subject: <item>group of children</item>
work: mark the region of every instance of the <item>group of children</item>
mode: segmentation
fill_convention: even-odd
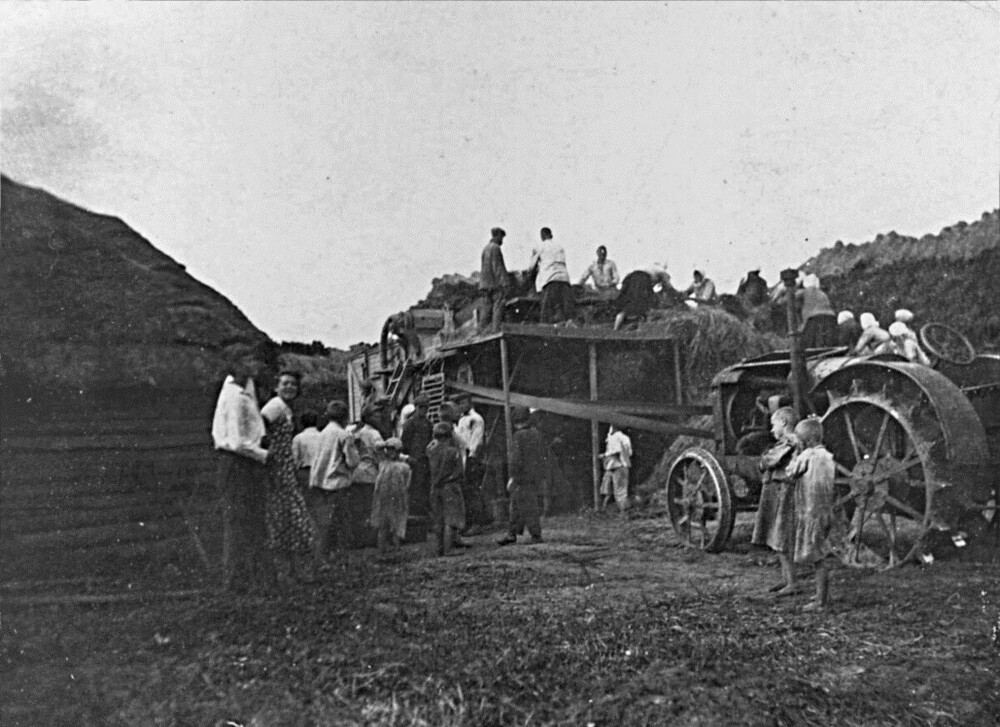
[[[781,407],[772,414],[770,421],[776,444],[762,455],[759,466],[763,474],[763,485],[752,540],[753,545],[766,546],[777,552],[784,580],[770,588],[779,597],[797,593],[795,564],[813,564],[815,571],[816,592],[814,598],[803,608],[808,611],[825,609],[829,600],[829,573],[825,559],[831,555],[830,535],[834,492],[835,465],[832,454],[822,445],[823,427],[817,416],[801,420],[793,407]]]
[[[449,550],[463,545],[457,535],[466,527],[466,509],[463,495],[464,467],[461,454],[461,443],[450,420],[442,420],[433,425],[433,440],[425,447],[430,473],[430,518],[438,555],[443,555]],[[514,427],[512,446],[512,467],[507,487],[510,497],[509,527],[505,536],[496,542],[500,545],[512,544],[527,529],[533,543],[542,542],[539,501],[542,491],[547,447],[542,434],[532,426],[529,409],[515,406],[511,414]],[[409,491],[412,474],[407,455],[402,454],[403,445],[399,438],[393,437],[378,444],[377,471],[374,482],[373,501],[369,523],[376,531],[379,551],[385,554],[398,551],[405,536],[409,507]]]

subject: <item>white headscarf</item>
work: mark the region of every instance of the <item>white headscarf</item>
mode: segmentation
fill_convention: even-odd
[[[908,324],[912,322],[914,318],[914,314],[910,311],[906,309],[900,309],[895,311],[894,317],[896,321]]]
[[[895,338],[901,338],[906,337],[909,332],[909,328],[903,322],[896,320],[888,327],[888,333]]]
[[[811,273],[806,275],[803,279],[803,287],[808,288],[816,289],[820,288],[820,282],[818,276]]]
[[[844,310],[839,313],[837,319],[838,325],[845,323],[847,321],[854,319],[854,314],[848,310]]]
[[[862,329],[866,330],[879,327],[879,323],[873,314],[869,312],[863,312],[860,317],[860,322]]]

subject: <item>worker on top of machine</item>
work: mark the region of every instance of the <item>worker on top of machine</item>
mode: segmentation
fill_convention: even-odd
[[[416,332],[414,317],[411,311],[404,311],[389,316],[383,326],[380,338],[381,363],[384,368],[388,367],[388,352],[389,336],[392,335],[396,337],[403,353],[404,360],[422,358],[422,344]]]
[[[898,320],[889,325],[888,333],[891,338],[884,346],[888,351],[904,357],[909,361],[931,366],[931,362],[920,346],[913,331],[904,323]]]
[[[693,283],[681,293],[688,298],[688,306],[695,307],[699,305],[716,303],[718,299],[714,282],[710,279],[704,276],[703,272],[699,270],[695,270],[693,274]]]
[[[541,243],[533,250],[528,269],[537,269],[536,286],[542,295],[540,319],[542,323],[567,323],[573,319],[574,311],[574,300],[567,268],[564,247],[554,239],[550,228],[542,227],[540,233]]]
[[[631,271],[623,280],[620,293],[615,303],[617,313],[614,323],[614,329],[618,330],[625,322],[644,320],[650,309],[657,305],[656,286],[660,287],[662,295],[668,292],[676,293],[671,284],[671,278],[667,270],[666,263],[653,263],[650,268]]]
[[[872,313],[868,312],[863,312],[860,317],[860,324],[862,329],[862,333],[855,346],[854,351],[857,355],[871,355],[879,352],[879,348],[890,341],[891,337],[888,332],[882,329],[878,321]]]
[[[737,292],[737,296],[741,298],[744,304],[748,308],[755,308],[768,302],[768,287],[766,282],[760,275],[760,269],[749,271],[746,278],[740,282]]]
[[[862,332],[861,326],[856,319],[852,311],[848,310],[843,310],[838,313],[837,320],[837,345],[845,347],[852,351],[856,345]]]
[[[579,281],[579,285],[585,285],[589,278],[598,292],[608,297],[612,297],[617,294],[617,287],[620,281],[618,270],[615,262],[607,258],[607,248],[602,244],[596,251],[596,260],[590,264]]]

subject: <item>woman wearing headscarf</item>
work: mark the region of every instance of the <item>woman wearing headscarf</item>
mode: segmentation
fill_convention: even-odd
[[[881,352],[879,349],[890,342],[891,338],[888,332],[881,328],[878,321],[872,313],[866,312],[861,314],[860,321],[862,332],[854,349],[855,353],[859,355],[870,355]]]
[[[930,366],[931,363],[925,352],[921,349],[913,332],[905,323],[897,320],[889,326],[888,333],[891,338],[891,345],[897,354],[905,357],[908,361]]]
[[[287,562],[291,579],[301,580],[310,578],[308,560],[315,548],[316,534],[314,523],[308,513],[303,494],[298,485],[296,477],[297,467],[292,445],[295,432],[291,403],[300,393],[301,375],[292,371],[282,371],[279,375],[274,397],[261,410],[267,431],[269,456],[267,461],[268,485],[265,507],[265,518],[269,546],[278,560]]]
[[[821,290],[819,278],[814,274],[807,274],[803,280],[803,287],[796,292],[796,298],[801,304],[802,330],[802,344],[805,349],[837,346],[837,318],[826,293]]]
[[[853,311],[845,310],[839,313],[837,319],[837,345],[853,350],[862,332],[862,328],[854,316]]]

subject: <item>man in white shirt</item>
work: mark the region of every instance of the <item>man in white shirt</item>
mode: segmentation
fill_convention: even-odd
[[[596,255],[596,261],[590,264],[579,281],[579,285],[584,285],[588,279],[592,280],[597,291],[603,293],[616,290],[619,282],[619,275],[615,261],[607,259],[607,248],[602,245],[597,248]]]
[[[628,486],[632,452],[631,438],[611,424],[606,440],[606,450],[601,456],[604,461],[604,475],[601,486],[601,493],[604,497],[602,508],[607,507],[613,494],[618,509],[622,514],[628,507]]]
[[[308,491],[312,464],[318,450],[320,433],[317,427],[318,419],[315,411],[307,410],[301,414],[300,420],[303,427],[302,431],[295,435],[292,441],[292,453],[296,468],[296,479],[303,492]]]
[[[326,411],[329,422],[320,433],[318,445],[311,467],[309,487],[307,501],[318,531],[316,558],[319,563],[325,557],[330,546],[331,529],[336,519],[339,532],[347,513],[346,504],[347,490],[351,484],[351,474],[360,461],[353,437],[345,428],[348,418],[348,407],[344,401],[331,401]]]
[[[275,571],[272,557],[266,545],[265,504],[267,477],[265,466],[268,453],[262,446],[265,428],[256,397],[253,376],[261,367],[247,356],[230,365],[231,374],[227,376],[221,388],[213,418],[212,435],[218,458],[217,485],[222,499],[223,521],[223,584],[226,589],[245,590],[252,586],[268,588],[274,585]]]
[[[482,491],[484,472],[482,460],[482,449],[485,431],[484,419],[474,408],[471,395],[463,394],[458,399],[458,405],[463,413],[456,426],[456,432],[464,442],[466,449],[463,493],[466,507],[466,521],[470,528],[477,528],[489,524],[491,521]]]
[[[537,268],[536,285],[542,295],[540,319],[542,323],[558,323],[570,321],[573,317],[573,296],[563,247],[554,241],[551,230],[545,226],[540,230],[541,245],[533,251],[529,269]]]

